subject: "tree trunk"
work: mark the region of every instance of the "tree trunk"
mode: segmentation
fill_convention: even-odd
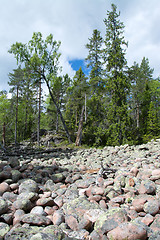
[[[67,127],[65,123],[65,121],[63,117],[59,107],[58,104],[57,104],[55,99],[53,95],[48,82],[45,76],[43,74],[43,77],[46,83],[51,97],[53,102],[54,103],[56,108],[61,120],[65,131],[68,139],[69,143],[72,143],[71,138],[68,131]]]
[[[40,122],[41,108],[41,80],[40,78],[39,85],[39,89],[38,104],[38,117],[37,132],[37,138],[38,148],[40,145]]]
[[[18,94],[19,92],[18,93],[19,89],[19,88],[17,85],[17,90],[16,103],[16,114],[15,127],[15,145],[17,145],[17,132],[18,118],[18,96],[19,98]]]
[[[83,122],[83,118],[85,107],[84,105],[82,108],[82,110],[81,115],[79,123],[78,131],[76,141],[75,143],[77,147],[78,146],[81,145],[82,133]]]
[[[136,110],[137,112],[136,113],[137,127],[138,129],[140,125],[139,124],[139,104],[137,102]]]
[[[85,124],[87,120],[87,98],[85,93]]]
[[[5,147],[5,139],[6,133],[5,135],[6,131],[6,126],[4,121],[3,126],[3,138],[2,139],[3,147]]]
[[[56,135],[58,133],[59,127],[59,115],[57,110],[56,117]]]

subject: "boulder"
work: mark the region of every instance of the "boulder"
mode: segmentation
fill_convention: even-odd
[[[118,208],[114,208],[107,211],[101,215],[99,217],[96,221],[94,226],[94,230],[98,232],[105,233],[105,234],[107,233],[118,226],[120,224],[128,221],[127,213],[124,209]]]

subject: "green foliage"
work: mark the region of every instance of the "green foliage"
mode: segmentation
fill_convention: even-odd
[[[37,96],[39,92],[41,83],[46,82],[49,91],[49,95],[45,102],[43,112],[41,108],[41,127],[50,130],[54,130],[57,132],[63,132],[63,126],[66,132],[65,122],[73,139],[75,140],[83,107],[85,106],[85,112],[83,118],[83,122],[82,143],[88,146],[97,146],[128,144],[140,144],[160,135],[160,79],[153,79],[153,69],[150,67],[148,58],[143,57],[140,64],[135,62],[131,68],[127,67],[127,63],[125,55],[128,44],[124,37],[124,24],[120,20],[120,12],[117,11],[116,5],[112,4],[111,11],[107,11],[107,16],[104,20],[104,24],[106,31],[104,39],[101,37],[101,33],[96,28],[93,32],[86,45],[88,52],[86,59],[87,66],[90,71],[89,76],[85,76],[81,67],[76,73],[72,80],[68,75],[62,76],[58,76],[59,64],[60,53],[59,52],[60,42],[55,41],[52,34],[43,39],[41,32],[33,33],[32,39],[26,44],[15,42],[8,51],[15,56],[19,67],[9,74],[9,84],[11,87],[12,99],[7,99],[6,93],[0,93],[0,127],[6,122],[7,136],[8,140],[13,140],[14,132],[14,124],[17,121],[17,127],[18,139],[22,140],[30,137],[32,132],[36,132],[37,126],[38,99]],[[67,140],[61,143],[67,145]],[[17,120],[16,119],[16,110],[17,112]],[[3,135],[2,129],[0,134]],[[22,63],[24,68],[22,69]]]
[[[84,73],[83,72],[81,66],[80,68],[76,73],[73,79],[73,83],[72,84],[67,90],[68,97],[68,101],[66,105],[66,109],[65,118],[67,120],[67,124],[72,134],[77,131],[81,113],[83,105],[85,104],[85,95],[89,94],[88,93],[88,86],[87,79]]]

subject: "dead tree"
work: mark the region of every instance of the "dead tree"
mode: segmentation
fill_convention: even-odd
[[[79,146],[81,144],[82,134],[83,121],[83,117],[85,108],[83,105],[81,114],[80,118],[78,130],[75,144],[77,145],[75,146]]]
[[[105,179],[107,178],[107,174],[114,173],[118,170],[117,169],[109,168],[111,167],[107,164],[106,163],[106,167],[104,167],[102,161],[101,162],[101,167],[97,175],[96,180],[96,185],[99,185],[98,180],[99,177],[101,177]]]

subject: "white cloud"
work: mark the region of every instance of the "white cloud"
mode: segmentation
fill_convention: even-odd
[[[120,19],[124,22],[125,28],[125,36],[129,44],[127,52],[127,59],[130,66],[135,61],[140,62],[144,56],[149,58],[151,66],[155,68],[156,75],[159,75],[160,49],[160,45],[159,41],[160,37],[159,25],[160,19],[160,2],[157,0],[136,0],[132,1],[126,0],[107,0],[40,0],[1,0],[0,17],[0,30],[1,34],[0,43],[0,90],[7,89],[8,73],[14,69],[16,65],[16,59],[14,63],[12,56],[7,52],[11,45],[17,41],[25,43],[31,39],[33,32],[40,31],[45,38],[48,34],[52,33],[57,41],[61,40],[61,47],[60,49],[62,56],[60,61],[63,66],[63,73],[68,72],[69,75],[73,76],[74,72],[69,64],[69,60],[86,58],[87,50],[85,46],[92,34],[93,29],[99,29],[103,37],[105,34],[105,26],[103,21],[106,16],[107,10],[111,10],[110,6],[111,2],[116,4],[121,13]]]

